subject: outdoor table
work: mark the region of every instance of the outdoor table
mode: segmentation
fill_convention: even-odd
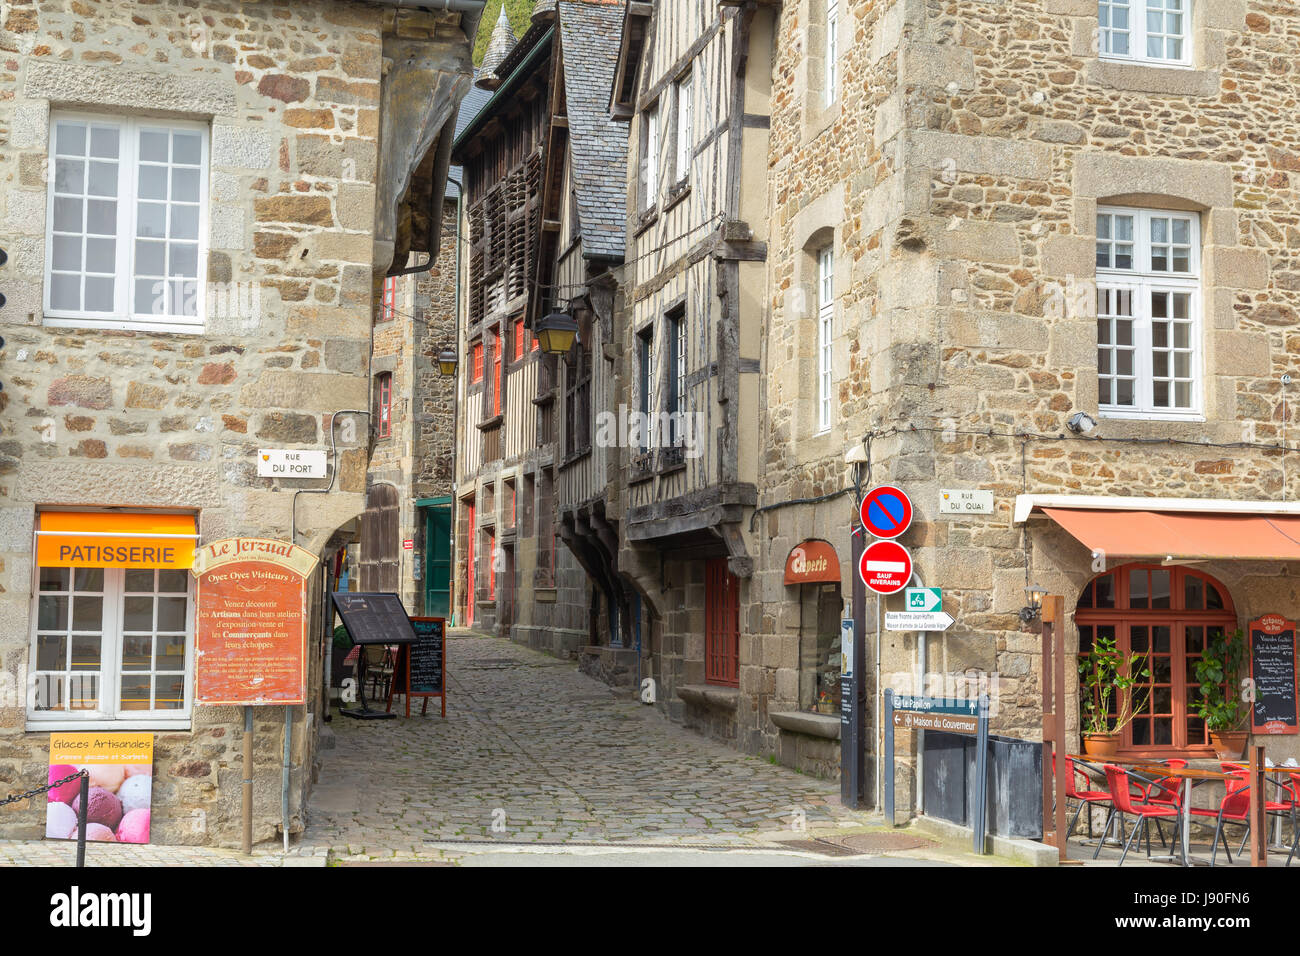
[[[1132,765],[1140,772],[1161,777],[1176,777],[1185,780],[1181,810],[1181,828],[1182,866],[1190,866],[1193,862],[1206,863],[1202,860],[1192,861],[1189,853],[1190,833],[1190,810],[1192,789],[1196,780],[1207,781],[1212,780],[1225,781],[1229,778],[1228,774],[1218,771],[1189,768],[1175,768],[1160,764],[1145,763]]]

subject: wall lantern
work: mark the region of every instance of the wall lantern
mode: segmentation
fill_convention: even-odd
[[[1024,588],[1027,604],[1019,613],[1020,618],[1023,623],[1028,624],[1039,616],[1044,598],[1047,593],[1047,589],[1038,585],[1031,585]]]
[[[551,313],[539,319],[534,330],[542,352],[553,355],[563,355],[568,353],[577,338],[578,324],[571,316],[561,313]]]
[[[456,352],[452,350],[444,350],[438,354],[438,363],[440,374],[444,377],[454,377],[456,373],[458,362],[458,356]]]

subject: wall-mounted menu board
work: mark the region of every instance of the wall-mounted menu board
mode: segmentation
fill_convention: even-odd
[[[441,715],[445,718],[445,669],[446,651],[445,644],[446,628],[445,619],[436,617],[411,617],[410,622],[416,636],[415,642],[402,648],[395,665],[389,700],[390,710],[393,695],[402,694],[406,697],[407,717],[409,713],[411,697],[425,697],[421,712],[427,711],[427,697],[441,697]]]
[[[340,592],[332,592],[333,603],[354,644],[371,645],[380,645],[413,643],[416,639],[410,621],[398,595],[389,593]]]
[[[1249,624],[1251,676],[1255,684],[1256,700],[1253,706],[1252,724],[1255,734],[1296,734],[1300,729],[1300,723],[1297,719],[1297,693],[1295,659],[1296,623],[1271,613]]]

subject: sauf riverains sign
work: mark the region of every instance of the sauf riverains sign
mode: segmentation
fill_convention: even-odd
[[[313,554],[290,543],[258,538],[231,538],[205,544],[196,550],[192,572],[198,581],[195,674],[195,702],[201,705],[288,705],[305,703],[306,619],[306,582],[318,562]]]
[[[828,542],[818,539],[809,539],[794,547],[787,558],[784,577],[784,584],[788,585],[826,582],[839,583],[841,579],[839,561],[833,546]]]

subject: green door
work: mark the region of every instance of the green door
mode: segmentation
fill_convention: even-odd
[[[451,500],[436,499],[425,507],[425,613],[429,616],[449,618],[451,565]]]

